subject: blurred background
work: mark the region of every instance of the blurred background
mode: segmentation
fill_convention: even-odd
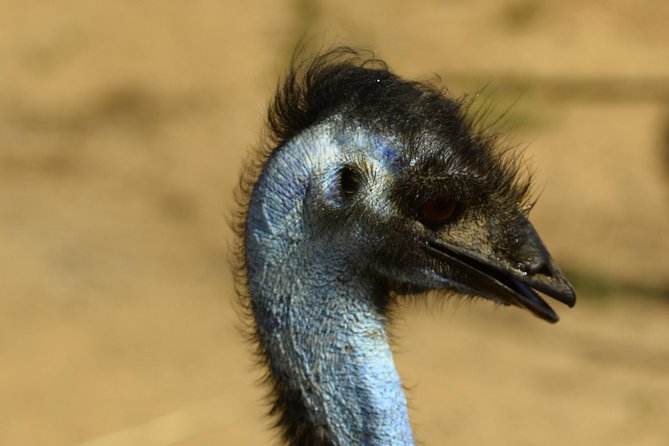
[[[519,310],[451,299],[441,308],[405,308],[391,329],[397,336],[396,361],[408,388],[415,436],[426,445],[669,445],[669,74],[669,3],[665,1],[436,0],[347,2],[337,1],[177,1],[1,0],[0,5],[0,445],[276,445],[248,344],[239,335],[228,262],[232,234],[227,224],[242,160],[259,138],[268,101],[296,43],[304,36],[315,36],[308,44],[316,48],[341,43],[374,49],[402,77],[435,79],[457,96],[486,89],[497,111],[509,109],[504,130],[519,144],[534,167],[540,198],[532,219],[557,260],[577,287],[579,301],[575,309],[557,308],[563,321],[552,327]]]

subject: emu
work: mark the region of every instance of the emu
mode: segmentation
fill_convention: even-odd
[[[545,321],[556,322],[559,318],[537,291],[573,307],[575,292],[548,252],[528,219],[530,179],[520,171],[523,164],[511,150],[500,150],[493,133],[467,118],[467,101],[454,99],[431,83],[406,81],[391,72],[384,62],[348,48],[336,48],[305,61],[294,62],[268,109],[269,143],[241,178],[238,282],[256,344],[271,387],[271,411],[287,445],[414,445],[403,389],[393,361],[386,328],[393,302],[402,297],[433,291],[483,297],[497,303],[525,308]]]

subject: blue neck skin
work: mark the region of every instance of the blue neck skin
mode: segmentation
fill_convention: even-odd
[[[267,354],[271,372],[292,389],[296,389],[306,410],[305,418],[325,431],[329,441],[337,445],[413,445],[413,441],[404,395],[388,342],[383,316],[375,304],[384,297],[374,282],[350,265],[348,251],[356,248],[349,243],[341,246],[327,237],[318,237],[311,233],[305,200],[310,179],[330,162],[341,156],[342,145],[333,138],[335,131],[326,123],[304,132],[272,155],[257,182],[249,205],[245,245],[248,269],[248,282],[260,340]]]

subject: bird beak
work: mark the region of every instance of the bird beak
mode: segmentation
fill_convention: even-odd
[[[450,278],[455,277],[456,284],[467,292],[485,297],[507,305],[513,305],[527,309],[540,318],[553,323],[559,320],[558,316],[536,291],[543,293],[571,307],[575,304],[576,297],[574,289],[550,256],[532,225],[526,220],[526,226],[522,230],[526,240],[518,247],[514,258],[523,259],[520,263],[515,261],[517,267],[512,266],[512,262],[501,259],[490,259],[473,250],[467,250],[438,239],[428,241],[424,248],[429,255],[447,264],[451,271]]]

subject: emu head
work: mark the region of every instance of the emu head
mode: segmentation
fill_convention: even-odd
[[[305,188],[300,226],[313,245],[322,247],[319,255],[339,257],[361,276],[372,277],[376,283],[399,294],[436,290],[453,290],[524,308],[545,320],[555,322],[559,318],[536,290],[571,306],[575,303],[575,294],[570,284],[554,262],[528,219],[529,175],[522,175],[522,162],[514,151],[500,150],[492,133],[479,130],[466,117],[466,106],[429,84],[405,81],[392,74],[382,62],[374,60],[363,62],[351,50],[337,50],[314,59],[310,66],[294,68],[274,102],[270,115],[270,126],[277,144],[276,152],[300,138],[312,167],[304,176],[297,175]]]
[[[500,150],[492,133],[479,130],[466,117],[466,106],[432,85],[401,80],[379,60],[361,58],[353,49],[336,49],[301,65],[294,65],[269,109],[270,143],[266,151],[242,181],[244,211],[239,225],[241,267],[238,275],[251,320],[261,359],[267,364],[274,391],[272,413],[276,414],[286,440],[293,444],[413,444],[406,402],[387,340],[385,311],[390,295],[431,291],[455,291],[525,308],[549,322],[559,318],[538,292],[573,306],[576,296],[527,218],[529,181],[521,172],[522,161],[511,151]]]

